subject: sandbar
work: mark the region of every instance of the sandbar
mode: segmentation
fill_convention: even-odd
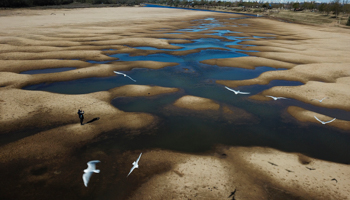
[[[335,118],[311,111],[295,106],[289,106],[287,110],[290,115],[291,115],[298,120],[302,122],[310,122],[317,123],[322,125],[321,123],[317,121],[314,117],[315,116],[319,119],[325,122],[333,119]],[[347,131],[350,130],[350,121],[343,120],[339,119],[337,119],[333,121],[333,122],[325,124],[324,126],[330,126],[342,129]]]

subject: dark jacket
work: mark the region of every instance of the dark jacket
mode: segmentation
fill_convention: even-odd
[[[83,113],[84,115],[84,111],[80,110],[78,110],[79,119],[80,118],[84,118]]]

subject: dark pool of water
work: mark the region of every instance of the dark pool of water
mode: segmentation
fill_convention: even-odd
[[[37,74],[52,73],[67,71],[77,69],[75,68],[66,67],[64,68],[56,68],[46,69],[34,70],[24,71],[19,74]]]

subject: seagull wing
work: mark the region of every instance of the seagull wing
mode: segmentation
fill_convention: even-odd
[[[136,163],[138,163],[141,157],[142,153],[141,153],[136,161]]]
[[[328,97],[324,97],[324,98],[319,101],[322,101]]]
[[[269,97],[275,100],[276,100],[276,97],[272,96],[267,96],[265,97]]]
[[[118,74],[125,75],[124,73],[119,73],[121,72],[114,71],[114,73]]]
[[[286,99],[288,98],[282,97],[277,97],[277,99]]]
[[[250,92],[237,92],[240,94],[250,94]]]
[[[84,173],[83,176],[82,176],[85,187],[87,187],[89,180],[92,174],[92,172],[87,172],[89,173]]]
[[[322,121],[315,116],[314,117],[314,118],[323,124],[326,123]]]
[[[130,76],[126,75],[128,78],[135,82],[137,81],[133,79],[130,77]]]
[[[335,120],[336,118],[333,119],[329,121],[325,122],[323,123],[329,123]]]
[[[226,86],[225,87],[226,89],[235,93],[236,95],[237,93],[238,92]]]
[[[92,160],[94,161],[90,161],[87,163],[88,167],[87,169],[88,171],[92,171],[96,169],[96,163],[99,163],[101,161],[97,160]]]
[[[131,169],[128,175],[127,174],[127,178],[135,168],[135,164]]]

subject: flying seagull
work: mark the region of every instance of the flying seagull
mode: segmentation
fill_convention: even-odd
[[[240,92],[239,90],[237,91],[230,88],[226,86],[225,87],[226,89],[233,92],[237,95],[238,94],[250,94],[250,92]]]
[[[132,163],[133,166],[130,171],[128,175],[126,176],[128,177],[134,169],[139,167],[138,163],[141,157],[142,153],[141,153],[138,158],[137,160]]]
[[[287,98],[281,97],[277,97],[271,96],[267,96],[265,97],[270,97],[275,100],[281,99],[285,99]]]
[[[316,100],[320,102],[320,103],[325,99],[328,97],[324,97],[324,98],[320,100],[318,99],[310,99],[312,100]]]
[[[322,121],[315,116],[314,117],[314,118],[323,124],[326,124],[331,122],[335,120],[337,118],[335,118],[331,120],[326,122]]]
[[[97,160],[92,160],[87,163],[88,167],[88,168],[84,170],[84,173],[82,177],[84,182],[85,187],[87,187],[88,183],[90,178],[93,173],[98,173],[101,171],[96,169],[96,163],[98,163],[101,161]]]
[[[127,77],[133,81],[135,82],[137,81],[133,79],[129,76],[125,74],[120,72],[114,71],[115,74],[119,74],[125,76],[123,77]]]

